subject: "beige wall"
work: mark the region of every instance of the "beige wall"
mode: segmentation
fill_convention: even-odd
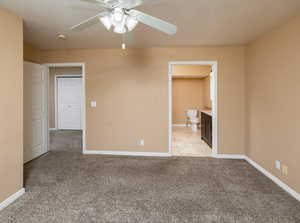
[[[188,109],[204,109],[204,78],[173,78],[172,83],[172,114],[173,124],[185,124],[186,118],[185,111]]]
[[[80,67],[51,67],[49,70],[49,96],[48,101],[49,105],[48,110],[49,108],[49,128],[55,128],[55,81],[55,75],[75,75],[82,74],[82,68]]]
[[[212,107],[212,103],[210,93],[211,89],[210,88],[210,75],[204,78],[204,85],[203,83],[204,91],[204,96],[203,94],[204,102],[204,107],[211,109]]]
[[[211,65],[173,65],[172,68],[172,114],[173,124],[185,124],[186,120],[186,116],[185,111],[188,109],[203,109],[209,105],[210,95],[210,81],[209,76],[211,72]]]
[[[299,143],[300,121],[299,117],[300,111],[299,97],[300,93],[300,16],[263,36],[248,46],[246,52],[246,108],[246,130],[247,134],[246,143],[246,154],[252,159],[300,193],[300,179],[299,175],[300,169],[300,154]],[[286,176],[281,173],[275,167],[275,160],[279,160],[284,164],[288,166],[288,175]]]
[[[112,150],[146,152],[168,152],[168,61],[218,61],[219,71],[218,87],[219,91],[218,113],[219,125],[219,152],[225,154],[244,154],[244,47],[240,46],[224,47],[160,48],[134,49],[121,50],[117,49],[41,50],[39,59],[41,63],[73,62],[86,62],[87,127],[87,149],[94,150]],[[88,103],[92,100],[97,100],[97,108],[89,108]],[[144,148],[138,145],[139,139],[145,139],[145,144]]]
[[[0,77],[0,143],[1,147],[0,152],[0,203],[19,190],[23,187],[23,106],[23,82],[23,27],[22,20],[19,18],[0,8],[0,66],[1,68]]]

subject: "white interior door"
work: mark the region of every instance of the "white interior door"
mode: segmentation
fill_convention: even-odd
[[[28,62],[24,62],[24,163],[29,161],[47,152],[48,150],[48,138],[47,95],[47,82],[46,67],[41,65]]]
[[[67,130],[67,129],[72,130],[82,130],[82,77],[58,77],[57,80],[57,115],[58,129]]]

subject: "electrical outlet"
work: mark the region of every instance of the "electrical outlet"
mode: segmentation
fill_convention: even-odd
[[[279,160],[277,160],[276,159],[275,164],[276,169],[280,170],[281,168],[281,164]]]
[[[288,175],[288,166],[284,165],[282,165],[282,172],[284,175]]]
[[[97,105],[96,101],[91,101],[90,104],[91,108],[96,108],[97,106]]]
[[[144,146],[145,143],[143,139],[141,139],[139,143],[140,146]]]

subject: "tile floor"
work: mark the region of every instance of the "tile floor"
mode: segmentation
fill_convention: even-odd
[[[182,127],[174,126],[173,128],[172,147],[173,151],[173,155],[178,156],[183,156],[204,157],[210,157],[212,152],[211,148],[201,139],[201,133],[200,128],[197,132],[193,132],[190,127]]]

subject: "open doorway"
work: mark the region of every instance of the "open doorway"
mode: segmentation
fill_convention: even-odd
[[[217,93],[216,95],[217,89],[215,88],[217,79],[217,62],[169,62],[169,136],[170,134],[169,143],[170,146],[169,151],[172,156],[184,156],[207,157],[216,156],[217,152]]]
[[[84,84],[85,80],[84,69],[84,64],[47,64],[49,70],[48,75],[49,75],[48,90],[49,136],[49,151],[81,152],[83,149],[85,134],[85,103]]]

